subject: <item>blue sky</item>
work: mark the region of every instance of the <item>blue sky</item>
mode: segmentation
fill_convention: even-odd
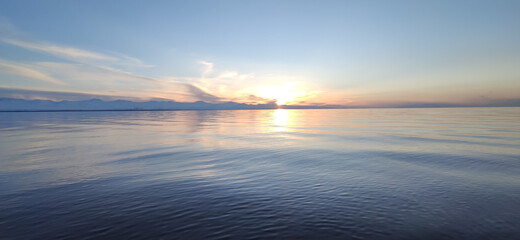
[[[349,104],[364,105],[441,102],[466,103],[520,98],[520,1],[152,1],[20,1],[0,2],[0,87],[58,91],[142,98],[163,98],[181,101],[230,101],[258,103],[276,100],[280,103],[297,104]]]

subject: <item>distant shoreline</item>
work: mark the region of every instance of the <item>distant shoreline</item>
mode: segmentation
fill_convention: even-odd
[[[17,113],[22,112],[144,112],[148,111],[152,112],[163,111],[225,111],[248,110],[280,110],[278,109],[287,110],[335,110],[342,109],[346,110],[365,109],[434,109],[457,108],[520,108],[520,106],[446,106],[442,107],[342,107],[344,108],[336,107],[338,108],[326,107],[321,108],[319,107],[301,107],[279,108],[265,108],[261,109],[257,108],[231,109],[127,109],[87,110],[0,110],[0,113],[17,112]]]
[[[176,111],[185,110],[189,111],[198,110],[250,110],[273,109],[381,109],[398,108],[402,109],[407,108],[448,108],[503,107],[520,107],[520,101],[513,100],[498,102],[491,104],[461,104],[437,103],[390,104],[381,106],[354,106],[326,104],[306,105],[282,105],[278,106],[274,102],[265,104],[252,104],[233,102],[220,102],[214,103],[201,101],[193,102],[157,101],[149,101],[141,102],[122,100],[107,101],[96,99],[73,101],[31,100],[12,98],[0,98],[0,112],[55,112],[112,111]]]

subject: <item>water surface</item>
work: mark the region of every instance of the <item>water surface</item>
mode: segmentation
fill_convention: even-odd
[[[270,110],[111,112],[74,112],[0,113],[0,239],[144,239],[157,238],[192,239],[203,238],[264,239],[268,238],[379,239],[520,239],[520,108],[452,108],[444,109]]]

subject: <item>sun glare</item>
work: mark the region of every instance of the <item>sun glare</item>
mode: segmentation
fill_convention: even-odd
[[[296,101],[305,96],[305,91],[299,90],[292,84],[286,84],[279,86],[265,86],[259,87],[257,95],[263,98],[275,100],[277,105],[283,105],[290,104]]]

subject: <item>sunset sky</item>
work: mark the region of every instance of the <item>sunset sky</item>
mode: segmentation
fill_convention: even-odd
[[[520,99],[520,1],[289,1],[18,1],[0,1],[0,88],[16,89],[81,93],[140,99],[165,99],[179,101],[190,101],[258,103],[299,104],[303,105],[332,104],[367,106],[403,103],[483,103],[500,100]],[[63,95],[39,95],[19,97],[63,100]]]

